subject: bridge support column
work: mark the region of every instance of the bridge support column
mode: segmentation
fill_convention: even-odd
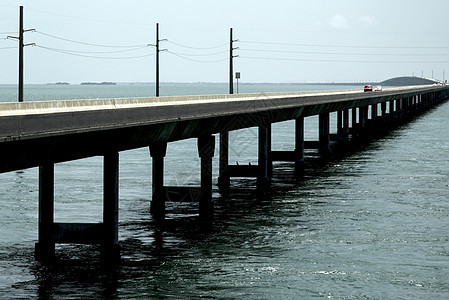
[[[303,174],[304,170],[304,117],[300,117],[295,119],[295,170],[297,174]]]
[[[351,123],[352,131],[352,136],[353,138],[357,137],[358,133],[357,115],[357,109],[358,108],[354,107],[351,109],[352,121],[352,125]]]
[[[410,102],[410,97],[405,97],[407,98],[402,99],[402,109],[404,113],[404,114],[408,114],[409,110]]]
[[[295,171],[297,175],[302,175],[304,172],[304,121],[304,117],[300,117],[295,119],[295,147],[293,151],[272,151],[270,146],[269,153],[269,159],[270,163],[269,168],[269,178],[273,177],[272,176],[272,161],[286,161],[295,163]],[[268,143],[271,144],[271,134],[270,134]]]
[[[103,218],[103,223],[54,223],[54,163],[48,163],[39,167],[39,231],[38,243],[36,243],[35,254],[36,258],[40,260],[47,260],[52,259],[55,255],[55,243],[101,244],[102,258],[109,260],[120,258],[118,239],[118,211],[119,203],[118,182],[119,174],[118,170],[119,162],[119,156],[118,152],[112,151],[104,155]]]
[[[343,140],[346,141],[348,140],[349,132],[349,109],[345,109],[344,111],[343,109],[343,127],[342,132]]]
[[[118,241],[119,192],[119,153],[114,151],[113,151],[104,155],[104,167],[103,176],[104,180],[103,193],[103,240],[101,241],[102,253],[103,257],[109,260],[112,259],[117,259],[120,257],[120,253]]]
[[[329,129],[330,123],[330,117],[329,113],[320,113],[319,116],[319,151],[321,155],[326,156],[330,154],[330,133]]]
[[[272,177],[273,169],[273,165],[272,146],[272,124],[269,124],[267,128],[267,147],[268,147],[267,151],[268,155],[267,160],[268,158],[267,166],[268,178],[271,179]]]
[[[54,214],[54,163],[48,163],[39,167],[39,201],[38,232],[38,242],[35,246],[35,257],[40,260],[51,259],[55,254],[55,242],[53,238]]]
[[[368,106],[364,106],[359,108],[359,126],[362,131],[365,128],[367,119],[368,117]]]
[[[375,121],[378,117],[378,104],[373,104],[371,107],[372,111],[371,109],[371,120]]]
[[[152,159],[152,198],[150,212],[157,218],[164,218],[165,214],[165,205],[167,197],[166,193],[166,189],[164,186],[164,159],[166,155],[167,143],[162,143],[149,146]]]
[[[199,155],[201,159],[201,195],[199,203],[199,214],[201,219],[210,219],[213,215],[212,187],[212,158],[214,157],[215,145],[215,137],[211,135],[198,138],[198,149]]]
[[[220,133],[220,154],[219,161],[219,174],[218,183],[220,188],[226,190],[230,188],[230,184],[229,163],[229,131],[224,132]]]
[[[397,100],[390,100],[389,103],[389,114],[390,118],[394,118],[395,116],[395,101]]]
[[[401,99],[396,100],[396,110],[398,117],[398,118],[402,118],[403,114],[403,111],[404,105],[402,97]]]
[[[387,105],[386,102],[382,102],[381,105],[381,117],[383,118],[387,117],[386,116]]]
[[[267,125],[259,125],[258,130],[259,134],[258,149],[258,169],[257,182],[259,187],[262,187],[269,183],[269,152],[270,148],[271,148],[269,144],[271,144],[270,135],[271,124]]]
[[[343,127],[343,111],[337,111],[337,135],[342,135]]]

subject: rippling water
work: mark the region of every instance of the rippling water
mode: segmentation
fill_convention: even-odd
[[[349,299],[449,299],[449,175],[449,142],[448,127],[449,103],[445,103],[349,156],[326,163],[311,163],[303,179],[295,179],[291,163],[276,164],[271,191],[264,194],[257,193],[253,179],[233,179],[231,193],[223,195],[214,189],[216,215],[212,229],[197,222],[197,205],[193,203],[167,203],[167,222],[161,226],[154,224],[149,212],[151,196],[151,160],[145,148],[120,153],[120,239],[122,262],[114,267],[101,264],[98,247],[86,245],[57,245],[57,262],[49,265],[36,262],[33,257],[37,233],[37,199],[38,185],[36,168],[0,174],[0,298],[81,298],[230,299],[303,299],[326,298]],[[100,222],[102,218],[102,158],[95,157],[56,165],[55,222]],[[199,160],[194,139],[169,144],[167,154],[166,185],[199,185]],[[231,132],[231,161],[257,162],[256,129]],[[287,150],[293,147],[293,122],[285,122],[273,125],[273,150]],[[306,118],[306,137],[313,138],[316,133],[316,119]],[[30,91],[39,99],[45,98],[39,88]],[[218,174],[218,161],[214,157],[214,179]]]

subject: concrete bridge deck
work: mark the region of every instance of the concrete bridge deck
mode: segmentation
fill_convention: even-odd
[[[421,87],[394,88],[381,92],[365,93],[361,91],[345,91],[224,95],[112,99],[54,101],[14,103],[0,103],[0,148],[4,154],[0,158],[0,172],[39,166],[44,161],[58,162],[101,154],[112,149],[120,151],[160,143],[184,139],[236,129],[257,126],[262,122],[276,122],[328,112],[339,111],[356,107],[361,107],[446,89],[444,87]]]
[[[337,107],[341,109],[367,105],[387,101],[395,97],[406,97],[434,90],[438,90],[442,87],[419,87],[391,88],[387,91],[382,92],[368,93],[358,90],[318,92],[246,94],[232,95],[183,96],[167,97],[102,99],[50,101],[11,103],[0,103],[0,118],[2,126],[0,130],[0,142],[4,142],[74,133],[80,133],[146,125],[153,125],[163,123],[208,118],[223,117],[244,114],[322,105],[319,109],[303,111],[303,116],[329,111],[335,111]]]

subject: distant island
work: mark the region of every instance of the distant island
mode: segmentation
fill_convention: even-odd
[[[67,82],[58,82],[54,83],[47,83],[47,85],[69,85],[69,83]]]
[[[116,83],[114,82],[99,82],[101,83],[93,82],[83,82],[79,85],[116,85]]]

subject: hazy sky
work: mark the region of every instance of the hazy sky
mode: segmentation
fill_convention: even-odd
[[[412,75],[438,78],[449,78],[449,0],[383,0],[371,1],[349,0],[230,0],[226,1],[210,0],[140,0],[112,1],[84,0],[72,1],[50,0],[30,1],[0,0],[0,84],[17,84],[18,54],[17,41],[6,37],[17,35],[19,6],[24,5],[24,29],[36,29],[36,32],[25,32],[25,43],[36,43],[25,48],[25,83],[42,83],[62,81],[77,83],[85,81],[149,82],[155,81],[155,47],[146,45],[155,43],[155,24],[159,21],[161,40],[161,48],[169,50],[161,53],[161,82],[228,82],[229,29],[234,27],[235,49],[235,71],[241,71],[241,82],[337,82],[382,80],[397,76]]]

